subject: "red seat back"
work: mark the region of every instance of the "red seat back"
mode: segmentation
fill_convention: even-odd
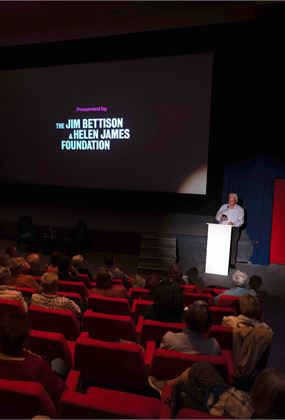
[[[150,419],[159,418],[160,404],[160,400],[155,398],[102,388],[94,387],[90,387],[87,392],[87,394],[81,394],[76,392],[66,391],[63,395],[60,405],[60,414],[61,418],[79,419],[104,418],[135,418]]]
[[[23,309],[19,302],[15,301],[17,300],[9,299],[0,299],[0,315],[7,312],[8,311],[23,311]]]
[[[128,300],[124,298],[111,298],[95,294],[91,294],[88,299],[88,307],[94,311],[94,312],[111,314],[131,316],[130,308]]]
[[[33,382],[9,380],[0,379],[0,389],[1,411],[1,418],[13,419],[18,418],[26,418],[30,419],[39,414],[48,416],[55,419],[58,418],[58,415],[52,401],[41,384]]]
[[[90,337],[98,340],[113,341],[118,341],[121,339],[137,342],[137,336],[133,320],[130,316],[116,315],[104,314],[100,313],[96,313],[91,310],[87,310],[84,314],[82,322],[82,330],[89,332]]]
[[[221,325],[222,321],[224,316],[236,316],[237,314],[235,309],[230,307],[211,306],[209,307],[211,314],[212,320],[212,324]]]
[[[209,304],[211,304],[213,297],[211,294],[207,293],[189,293],[186,289],[186,292],[184,288],[183,295],[184,306],[189,306],[194,302],[198,300],[203,300],[207,302]]]
[[[226,349],[232,351],[233,345],[233,331],[232,327],[223,326],[219,325],[212,325],[209,331],[209,337],[215,337],[219,344],[222,349]]]
[[[230,381],[232,373],[232,369],[229,371],[227,358],[222,355],[220,356],[215,356],[195,354],[187,354],[175,351],[162,349],[157,349],[154,354],[153,361],[150,370],[150,375],[151,375],[160,379],[167,379],[174,378],[178,376],[185,370],[196,362],[201,361],[207,361],[211,363],[215,366],[226,382]],[[226,353],[230,356],[230,352]],[[224,351],[225,353],[228,351]]]
[[[131,311],[132,313],[133,318],[135,322],[136,324],[140,315],[144,315],[146,308],[154,303],[155,302],[151,300],[135,299],[133,302]]]
[[[131,287],[129,290],[129,295],[131,299],[140,299],[141,296],[145,297],[144,298],[144,299],[148,299],[147,297],[150,293],[149,289],[136,287]]]
[[[222,295],[218,298],[217,304],[218,306],[229,307],[233,308],[236,310],[237,314],[240,314],[240,305],[239,307],[240,296]]]
[[[138,326],[140,330],[140,344],[145,347],[148,340],[149,341],[155,341],[157,346],[159,346],[161,342],[164,335],[169,331],[176,333],[182,331],[184,324],[182,323],[172,323],[149,320],[140,318]]]
[[[79,323],[72,311],[68,310],[53,310],[34,305],[29,306],[29,313],[31,321],[32,329],[40,330],[43,331],[58,332],[63,334],[67,340],[76,340],[80,332]]]
[[[138,344],[126,342],[118,343],[96,340],[89,338],[88,333],[81,333],[75,344],[75,351],[74,355],[75,361],[75,369],[80,371],[83,384],[90,385],[107,387],[131,391],[142,391],[146,385],[146,367],[144,362],[143,351]]]
[[[69,369],[73,368],[73,359],[71,351],[65,338],[62,333],[35,330],[31,330],[27,341],[26,348],[37,354],[44,356],[48,356],[51,360],[56,358],[60,358],[65,361]]]
[[[62,280],[58,281],[58,290],[62,292],[70,292],[79,293],[84,300],[88,295],[88,292],[86,287],[84,283],[83,282],[65,281]]]

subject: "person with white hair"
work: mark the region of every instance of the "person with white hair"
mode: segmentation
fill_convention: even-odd
[[[256,296],[255,290],[251,289],[247,289],[248,279],[248,275],[244,272],[238,270],[233,274],[232,279],[236,287],[228,289],[223,292],[215,297],[215,303],[218,304],[219,298],[223,295],[236,296],[238,297],[247,294],[254,296]]]
[[[221,206],[216,215],[216,220],[221,224],[226,224],[232,226],[231,240],[230,263],[230,267],[234,269],[236,268],[236,260],[238,245],[238,241],[240,237],[240,229],[244,222],[244,209],[238,205],[238,195],[235,193],[230,193],[228,196],[228,203]]]

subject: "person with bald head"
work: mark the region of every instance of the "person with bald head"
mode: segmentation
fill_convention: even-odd
[[[235,193],[230,193],[228,196],[228,203],[222,205],[218,211],[216,215],[216,220],[221,224],[226,224],[232,226],[231,239],[230,262],[230,267],[236,270],[236,259],[238,247],[238,243],[240,236],[240,229],[244,222],[244,209],[238,205],[238,195]]]

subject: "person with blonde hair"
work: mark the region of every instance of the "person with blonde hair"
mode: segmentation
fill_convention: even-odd
[[[78,274],[86,274],[91,282],[93,281],[93,277],[89,269],[88,269],[84,267],[84,263],[85,259],[83,255],[79,254],[80,255],[74,255],[71,260],[71,265],[75,270]]]
[[[31,303],[45,308],[57,310],[58,309],[66,309],[70,310],[79,318],[81,314],[81,309],[76,303],[69,299],[56,294],[58,285],[58,277],[57,273],[48,272],[43,274],[40,281],[42,289],[42,293],[40,294],[36,293],[32,295]]]
[[[26,274],[22,273],[27,271],[31,268],[29,264],[27,263],[23,257],[14,257],[16,258],[11,258],[9,262],[11,272],[11,276],[9,284],[11,284],[14,286],[18,286],[22,287],[33,288],[37,290],[41,290],[41,288],[33,276]]]
[[[23,311],[27,312],[27,304],[24,299],[21,292],[15,288],[8,285],[11,274],[10,268],[6,267],[0,266],[0,300],[2,299],[6,300],[10,300],[18,302],[23,310]]]
[[[37,253],[31,253],[33,254],[29,254],[27,258],[27,261],[31,268],[27,272],[27,274],[29,274],[33,276],[40,276],[42,275],[44,271],[41,269],[40,264],[40,255]]]
[[[218,211],[216,215],[216,220],[221,224],[232,225],[231,240],[230,263],[230,267],[234,269],[236,268],[236,259],[237,253],[238,241],[240,237],[240,229],[244,222],[244,209],[238,205],[238,195],[235,193],[230,193],[228,196],[228,203],[222,205]]]

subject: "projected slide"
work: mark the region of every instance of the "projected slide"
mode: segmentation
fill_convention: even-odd
[[[2,152],[0,158],[2,183],[12,183],[137,191],[150,191],[195,194],[206,194],[209,129],[211,104],[212,54],[204,54],[135,59],[16,70],[7,70],[0,72],[0,83],[1,99],[0,103],[1,121],[0,131]]]

